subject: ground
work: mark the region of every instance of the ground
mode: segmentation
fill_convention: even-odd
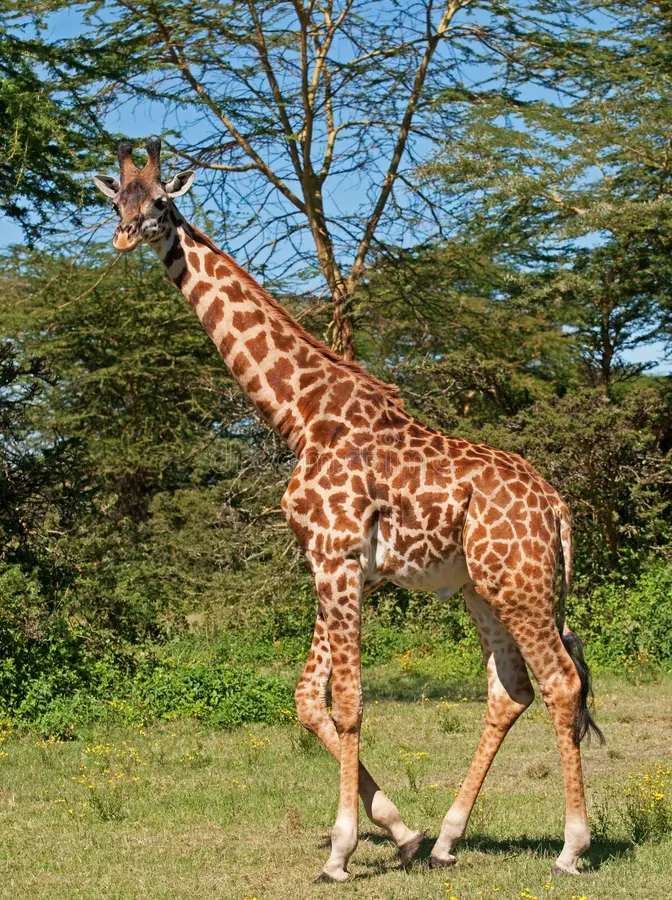
[[[428,839],[410,873],[401,870],[391,843],[362,817],[360,845],[350,864],[353,879],[346,886],[312,885],[324,861],[337,803],[337,769],[332,759],[294,724],[226,732],[206,731],[193,722],[98,726],[76,740],[60,743],[6,730],[0,746],[0,898],[88,898],[165,900],[271,898],[368,898],[372,900],[414,900],[422,898],[552,898],[556,900],[668,900],[672,881],[672,845],[666,788],[672,784],[672,680],[636,684],[625,679],[597,678],[598,714],[609,744],[585,748],[585,771],[594,842],[580,878],[550,878],[552,862],[560,847],[563,815],[562,786],[553,730],[545,710],[536,702],[513,729],[496,760],[455,869],[431,872],[426,861],[432,842]],[[433,839],[475,748],[484,711],[482,682],[453,682],[449,691],[422,674],[407,673],[399,664],[365,672],[367,695],[362,756],[413,827],[422,827]]]

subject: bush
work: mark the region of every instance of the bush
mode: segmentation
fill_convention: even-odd
[[[672,805],[669,798],[670,778],[672,771],[658,763],[654,772],[630,773],[628,784],[625,788],[626,802],[623,814],[628,837],[634,844],[665,840],[669,835],[672,828]]]
[[[153,718],[168,720],[181,716],[195,718],[213,727],[226,729],[250,723],[275,723],[293,719],[293,691],[287,682],[280,677],[260,675],[249,668],[222,665],[199,654],[199,658],[176,660],[171,657],[146,663],[131,679],[118,670],[112,693],[103,694],[100,684],[91,683],[84,690],[80,685],[72,691],[70,684],[53,673],[27,683],[24,697],[18,705],[4,705],[3,715],[17,723],[63,740],[77,737],[83,729],[95,721],[119,722],[139,724]]]
[[[45,682],[34,682],[25,701],[16,709],[13,717],[15,722],[33,729],[42,735],[55,738],[63,741],[79,738],[83,729],[95,722],[109,719],[108,708],[106,703],[88,693],[77,692],[70,696],[53,691],[53,686]]]
[[[655,665],[672,664],[672,568],[663,561],[652,561],[632,585],[608,581],[584,597],[569,597],[567,605],[568,621],[585,642],[590,660],[597,667],[633,667],[644,662]]]
[[[139,673],[133,681],[132,696],[138,707],[147,709],[150,715],[165,719],[183,716],[196,718],[216,727],[229,728],[248,723],[274,723],[293,717],[293,693],[287,682],[278,677],[260,675],[249,668],[213,664],[213,659],[177,660],[168,656],[145,672]]]
[[[99,681],[106,662],[91,653],[83,628],[76,623],[72,623],[63,612],[50,610],[37,579],[24,573],[18,565],[0,564],[0,713],[5,714],[18,710],[24,710],[20,715],[32,720],[40,716],[54,696],[70,696],[79,691],[90,689],[94,681]]]
[[[364,624],[362,636],[362,664],[365,666],[386,661],[395,656],[405,653],[416,644],[417,635],[408,630],[403,630],[399,626],[385,625],[377,618],[372,619]]]
[[[146,717],[171,718],[177,716],[193,716],[223,729],[250,722],[278,722],[293,705],[292,690],[282,678],[261,676],[248,667],[223,662],[216,652],[201,649],[196,641],[158,646],[128,647],[126,654],[107,652],[101,646],[100,634],[62,612],[50,611],[37,579],[26,575],[17,565],[0,564],[0,715],[60,738],[72,737],[85,724],[129,709],[137,716],[138,709]]]

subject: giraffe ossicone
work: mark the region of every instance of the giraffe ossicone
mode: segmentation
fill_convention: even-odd
[[[534,698],[528,667],[536,679],[555,725],[563,767],[566,809],[565,843],[555,870],[573,874],[589,840],[579,744],[586,727],[595,728],[587,706],[587,668],[576,665],[580,644],[564,624],[564,598],[571,576],[572,549],[570,516],[562,499],[531,465],[516,455],[442,435],[418,422],[405,411],[397,388],[380,382],[358,364],[345,361],[305,331],[252,277],[179,213],[172,200],[189,190],[195,173],[183,171],[164,184],[160,170],[160,141],[147,144],[147,165],[136,168],[130,143],[119,146],[120,179],[98,175],[93,181],[114,203],[120,218],[112,243],[124,253],[145,242],[151,246],[199,318],[235,378],[265,420],[284,438],[299,460],[282,500],[282,509],[312,569],[318,596],[317,618],[309,657],[295,693],[299,721],[314,733],[340,763],[339,805],[330,854],[320,879],[345,882],[358,835],[358,794],[370,819],[390,834],[407,865],[419,850],[424,832],[407,828],[395,806],[359,761],[359,738],[362,715],[361,664],[361,596],[384,582],[447,596],[462,588],[468,611],[479,633],[488,679],[487,719],[471,767],[444,821],[430,858],[431,866],[452,865],[482,783],[506,733]],[[557,625],[554,596],[558,563],[562,579]],[[332,678],[332,712],[328,712],[325,693]]]

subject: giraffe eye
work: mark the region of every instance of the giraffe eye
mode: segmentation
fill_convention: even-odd
[[[163,211],[167,207],[168,203],[167,198],[158,198],[155,202],[155,206],[159,211]]]
[[[120,212],[119,207],[116,203],[113,203],[113,208],[116,214],[120,216]]]

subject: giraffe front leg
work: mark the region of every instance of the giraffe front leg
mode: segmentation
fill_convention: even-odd
[[[297,685],[295,696],[298,719],[303,726],[316,735],[329,752],[340,762],[340,741],[334,722],[327,711],[326,692],[332,666],[328,634],[322,611],[319,605],[311,648],[303,673]],[[359,764],[359,792],[368,818],[377,826],[388,832],[399,850],[403,865],[408,865],[417,853],[424,837],[424,832],[410,830],[403,821],[396,806],[384,793],[364,766]]]
[[[361,609],[362,575],[358,561],[345,559],[340,561],[325,559],[315,564],[315,579],[320,604],[326,624],[332,661],[332,717],[340,742],[340,776],[338,813],[332,833],[331,852],[318,881],[345,882],[348,878],[347,864],[358,843],[359,744],[362,715],[361,666]]]

